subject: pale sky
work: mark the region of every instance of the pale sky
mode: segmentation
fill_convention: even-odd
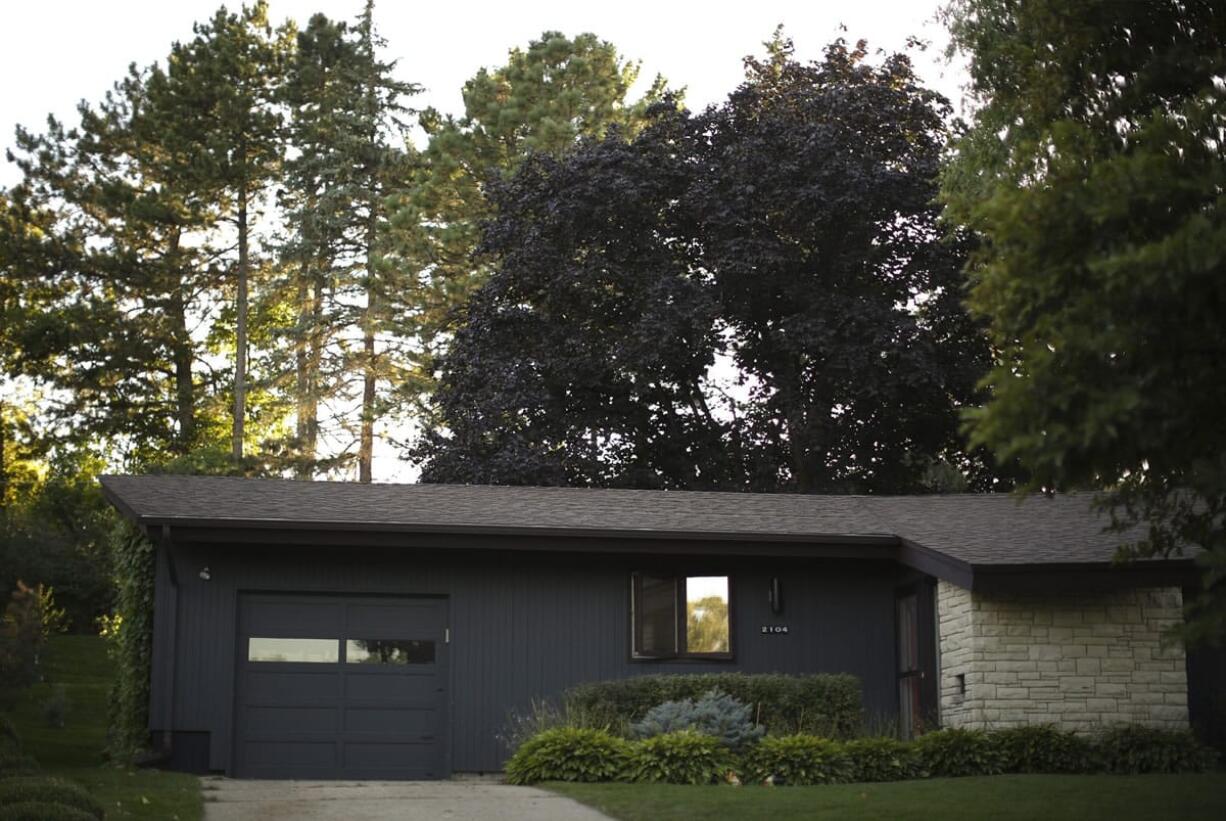
[[[911,33],[934,43],[916,66],[927,82],[957,102],[963,74],[943,60],[944,31],[933,19],[940,0],[860,0],[856,2],[743,0],[729,4],[631,0],[615,3],[536,0],[497,3],[377,1],[376,23],[389,45],[386,56],[398,59],[400,76],[426,87],[413,103],[458,114],[462,107],[460,88],[479,67],[502,65],[511,46],[524,45],[547,29],[570,35],[590,31],[614,43],[625,57],[641,61],[643,82],[660,72],[675,86],[687,87],[687,102],[693,110],[722,99],[742,79],[741,57],[758,52],[777,24],[784,23],[802,59],[816,58],[844,24],[847,39],[867,38],[871,46],[897,50]],[[172,41],[190,39],[192,22],[205,19],[221,4],[212,0],[11,0],[4,3],[4,24],[0,28],[0,146],[11,147],[14,126],[19,123],[39,131],[49,111],[73,124],[78,100],[97,101],[133,62],[144,65],[164,58]],[[303,24],[316,11],[345,20],[359,14],[363,0],[269,0],[272,20],[295,19]],[[11,184],[17,177],[5,163],[0,184]]]
[[[931,42],[928,52],[914,56],[919,76],[958,105],[965,74],[959,66],[945,63],[946,31],[933,19],[943,0],[806,0],[740,0],[730,3],[627,0],[617,3],[536,0],[496,3],[449,2],[410,3],[405,0],[376,0],[376,26],[389,44],[384,56],[398,60],[399,76],[426,88],[412,102],[415,107],[433,106],[447,113],[462,113],[461,85],[481,67],[502,65],[511,47],[524,46],[548,29],[572,36],[589,31],[615,44],[624,57],[641,62],[640,93],[657,73],[665,76],[673,88],[686,87],[686,103],[694,111],[721,100],[742,81],[742,57],[763,52],[762,45],[781,22],[803,61],[818,58],[824,45],[841,35],[851,42],[864,37],[873,49],[899,50],[910,34]],[[12,146],[15,124],[41,132],[48,112],[75,126],[77,101],[97,102],[133,62],[142,65],[164,60],[173,41],[191,39],[193,22],[207,19],[220,4],[217,0],[6,0],[0,34],[0,149]],[[270,0],[270,15],[275,24],[292,17],[302,25],[317,11],[337,19],[352,19],[362,10],[363,0]],[[413,480],[417,475],[387,443],[377,441],[374,467],[377,481]],[[15,168],[0,158],[0,187],[18,180]]]

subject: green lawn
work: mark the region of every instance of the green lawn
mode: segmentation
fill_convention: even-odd
[[[974,778],[921,780],[905,782],[804,787],[753,787],[620,784],[545,784],[547,788],[580,801],[624,821],[688,821],[695,818],[788,821],[795,819],[836,819],[840,821],[892,821],[896,819],[946,821],[1092,821],[1099,818],[1114,821],[1193,821],[1226,818],[1226,774],[1205,775],[1095,776],[1054,776],[1020,775]]]
[[[107,807],[107,819],[146,819],[150,821],[197,821],[203,814],[199,780],[193,775],[113,766],[104,757],[108,692],[112,671],[103,640],[92,636],[60,636],[52,638],[46,656],[48,681],[25,692],[11,717],[22,739],[25,752],[36,758],[45,772],[78,781]],[[64,728],[48,726],[41,707],[57,683],[65,686],[69,704]]]

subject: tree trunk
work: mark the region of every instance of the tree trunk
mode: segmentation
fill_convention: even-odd
[[[245,180],[239,190],[239,203],[237,220],[239,253],[237,279],[236,322],[236,351],[234,389],[234,404],[232,454],[236,461],[243,458],[247,355],[248,250],[247,195]]]
[[[187,322],[184,277],[180,274],[170,297],[168,314],[172,327],[173,348],[172,353],[174,370],[178,452],[185,454],[191,450],[195,439],[195,401],[193,375],[193,349]],[[181,234],[177,231],[171,236],[170,259],[177,265]]]
[[[297,334],[295,340],[296,436],[300,460],[295,472],[299,479],[311,479],[314,451],[308,451],[307,444],[310,422],[308,405],[310,401],[310,347],[314,334],[310,304],[310,285],[307,271],[301,270],[298,274],[296,301],[297,315]]]
[[[363,347],[364,355],[363,360],[364,368],[363,389],[359,451],[359,481],[365,483],[372,482],[374,410],[376,395],[376,348],[374,328],[374,304],[376,297],[372,286],[368,290],[368,301],[364,325]]]

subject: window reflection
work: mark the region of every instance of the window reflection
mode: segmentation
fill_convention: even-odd
[[[730,644],[728,576],[693,576],[686,578],[686,652],[691,653],[729,653]]]
[[[435,662],[435,642],[430,640],[396,640],[382,639],[352,640],[346,642],[346,663],[373,664],[429,664]]]
[[[337,663],[339,659],[339,640],[333,639],[250,637],[248,641],[248,649],[247,660],[253,662],[294,662],[317,663]]]
[[[634,653],[638,656],[671,656],[677,652],[677,584],[674,578],[637,574],[634,579],[633,593],[634,629]]]

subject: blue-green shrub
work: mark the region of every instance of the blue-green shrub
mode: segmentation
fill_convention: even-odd
[[[688,699],[666,702],[651,709],[641,721],[633,723],[630,727],[631,736],[640,740],[683,730],[691,730],[715,738],[731,750],[742,751],[760,739],[766,729],[752,721],[749,706],[717,690],[710,690],[696,701]]]
[[[853,779],[852,766],[844,750],[844,745],[836,741],[809,735],[796,734],[787,736],[767,736],[747,754],[744,767],[746,777],[752,781],[761,781],[771,778],[776,784],[803,785],[844,783]]]
[[[651,709],[666,702],[698,698],[714,688],[749,706],[752,720],[764,726],[768,734],[807,733],[835,738],[852,738],[861,726],[863,715],[860,682],[855,676],[843,674],[786,675],[782,674],[706,673],[702,674],[656,674],[582,684],[568,690],[564,696],[565,701],[602,726],[615,727],[642,720]]]
[[[543,781],[597,782],[622,780],[632,761],[632,744],[603,730],[567,727],[560,727],[542,732],[523,743],[506,764],[505,773],[507,782],[514,784],[530,784]]]
[[[695,785],[717,783],[736,767],[736,759],[717,738],[690,730],[681,730],[648,738],[634,745],[632,762],[628,774],[629,780],[640,782],[659,782]]]
[[[932,777],[952,777],[994,775],[1004,771],[1003,757],[989,734],[981,730],[957,729],[946,729],[924,734],[913,743],[922,770]]]

